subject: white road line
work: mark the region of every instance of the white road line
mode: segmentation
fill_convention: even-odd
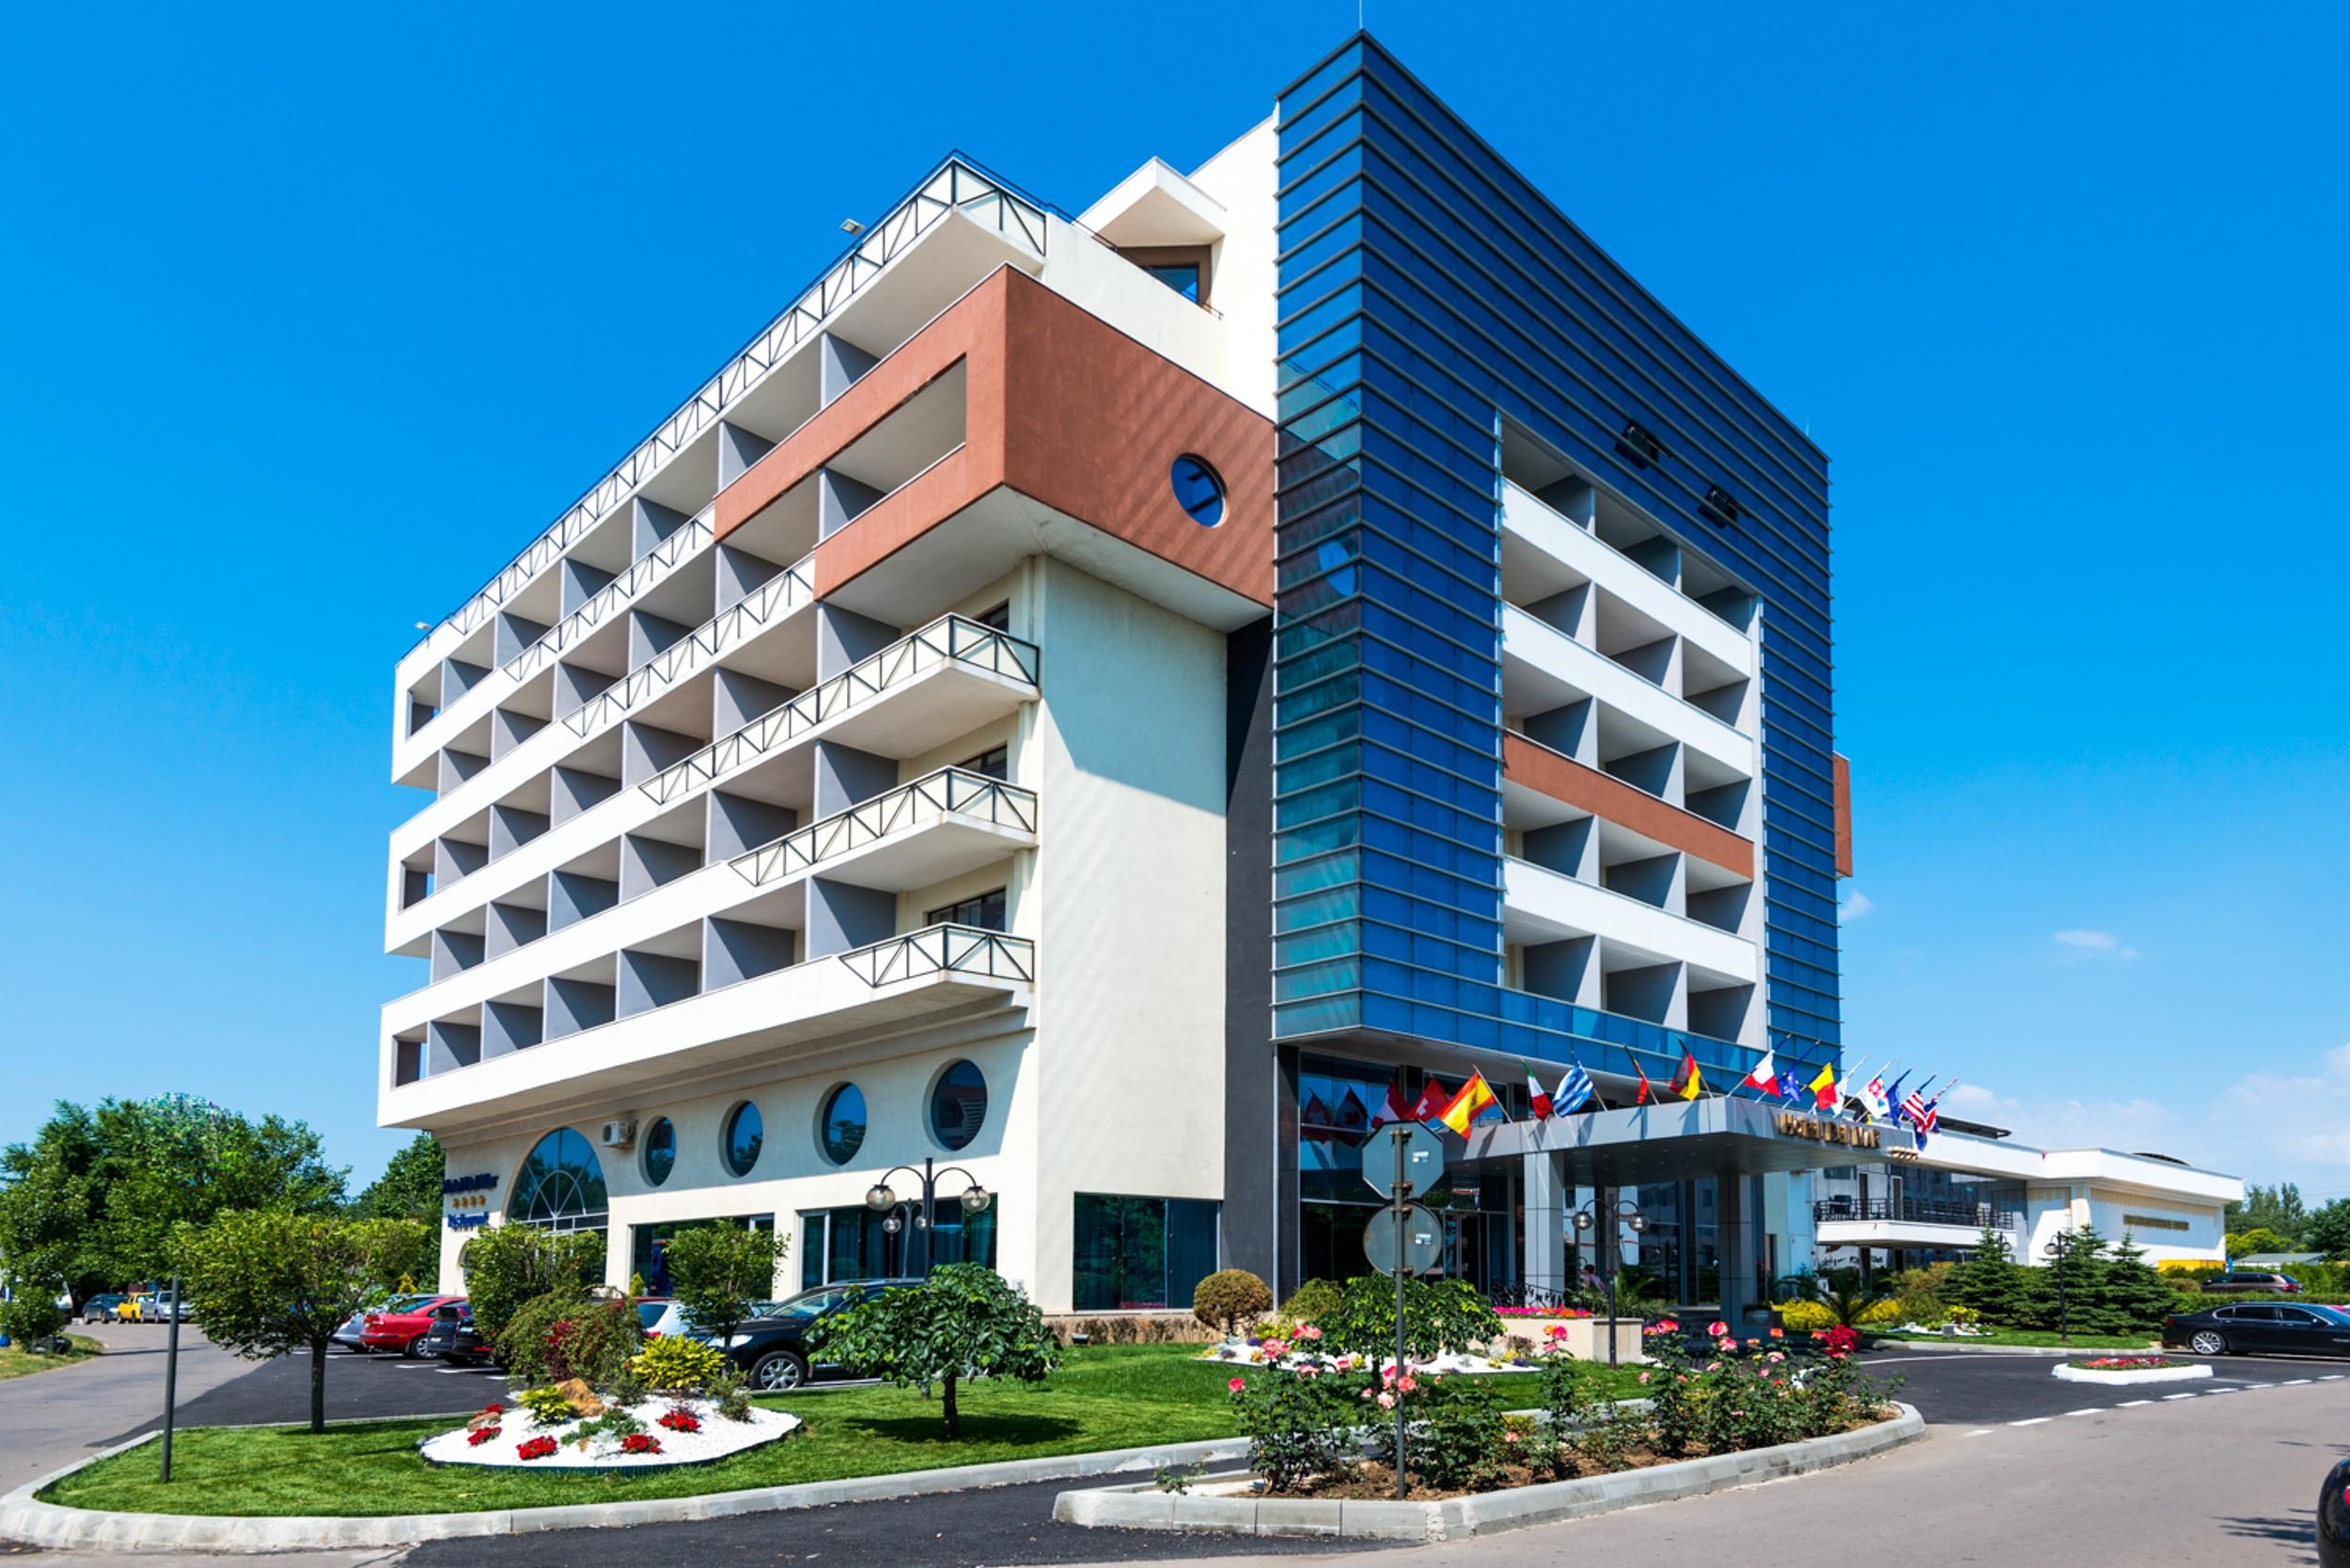
[[[1962,1435],[1966,1437],[1974,1437],[1990,1435],[1993,1429],[1985,1428],[1972,1430]]]
[[[2054,1418],[2034,1418],[2011,1421],[2006,1424],[2012,1427],[2027,1427],[2048,1423]]]
[[[2324,1374],[2317,1380],[2322,1381],[2341,1381],[2348,1374],[2335,1373],[2337,1374]]]
[[[2163,1397],[2165,1402],[2177,1401],[2198,1397],[2198,1393],[2193,1391],[2176,1393]]]
[[[2069,1417],[2089,1416],[2100,1413],[2104,1407],[2084,1407],[2065,1412],[2064,1415]]]
[[[2302,1386],[2310,1384],[2312,1380],[2309,1378],[2285,1379],[2280,1386]]]
[[[2241,1390],[2234,1387],[2216,1387],[2203,1391],[2211,1395],[2230,1394]]]
[[[2115,1408],[2132,1408],[2150,1404],[2154,1402],[2147,1398],[2122,1402]]]

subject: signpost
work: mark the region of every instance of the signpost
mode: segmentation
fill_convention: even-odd
[[[1405,1367],[1404,1294],[1407,1277],[1433,1269],[1442,1261],[1443,1229],[1434,1212],[1414,1200],[1427,1193],[1443,1174],[1444,1150],[1435,1136],[1418,1122],[1395,1122],[1386,1126],[1393,1158],[1385,1181],[1368,1148],[1363,1168],[1367,1184],[1388,1197],[1389,1207],[1375,1214],[1365,1229],[1362,1242],[1371,1265],[1392,1273],[1395,1280],[1395,1488],[1398,1500],[1405,1497],[1406,1409],[1401,1388]]]

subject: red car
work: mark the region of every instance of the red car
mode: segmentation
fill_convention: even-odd
[[[463,1303],[464,1296],[434,1295],[405,1300],[393,1307],[364,1313],[358,1341],[363,1351],[395,1351],[408,1357],[415,1355],[431,1325],[433,1310],[440,1306]]]

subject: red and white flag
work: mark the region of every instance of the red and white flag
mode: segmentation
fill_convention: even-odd
[[[1553,1107],[1552,1096],[1543,1089],[1529,1063],[1525,1068],[1531,1116],[1537,1119],[1548,1118]]]

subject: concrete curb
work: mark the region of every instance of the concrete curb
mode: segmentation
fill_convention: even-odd
[[[1237,1437],[710,1494],[690,1497],[427,1515],[240,1517],[119,1513],[79,1509],[39,1501],[36,1494],[78,1470],[156,1439],[150,1432],[0,1496],[0,1538],[55,1549],[268,1551],[408,1545],[427,1541],[689,1521],[1136,1471],[1244,1458],[1247,1440]]]
[[[1789,1444],[1572,1481],[1541,1484],[1435,1502],[1406,1502],[1197,1497],[1130,1486],[1069,1491],[1058,1495],[1055,1519],[1083,1526],[1256,1535],[1303,1536],[1423,1542],[1456,1539],[1546,1522],[1585,1517],[1799,1475],[1871,1457],[1925,1436],[1924,1422],[1916,1408],[1901,1403],[1897,1417],[1856,1431]]]

